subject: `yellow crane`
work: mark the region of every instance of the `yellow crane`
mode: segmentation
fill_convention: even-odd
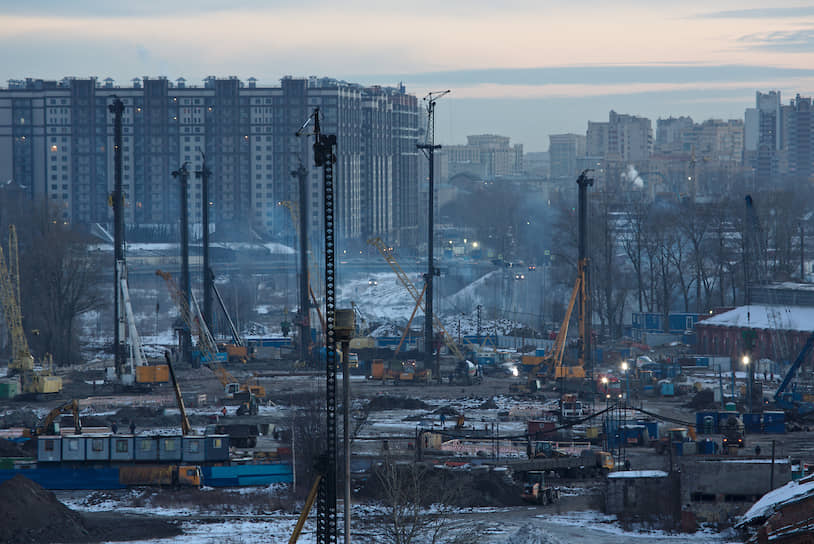
[[[17,372],[29,371],[33,370],[34,359],[30,352],[29,346],[23,329],[20,299],[18,247],[16,229],[13,224],[9,226],[8,261],[4,256],[2,247],[0,247],[0,294],[2,298],[3,308],[11,338],[12,356],[8,366],[10,370]]]
[[[12,356],[8,366],[11,371],[20,375],[23,393],[59,393],[62,389],[62,377],[54,376],[52,369],[53,363],[50,355],[46,355],[43,359],[44,370],[34,371],[34,359],[31,353],[22,324],[22,318],[20,294],[19,254],[16,228],[13,224],[9,226],[8,253],[8,261],[5,257],[1,246],[0,249],[0,295],[7,324],[11,337]]]
[[[421,309],[425,311],[425,307],[422,299],[423,295],[410,280],[393,255],[391,249],[386,246],[380,237],[368,239],[367,243],[377,248],[377,249],[396,274],[398,278]],[[458,361],[465,360],[464,355],[444,328],[439,318],[434,313],[431,317],[434,321],[436,329],[441,332],[443,342]]]

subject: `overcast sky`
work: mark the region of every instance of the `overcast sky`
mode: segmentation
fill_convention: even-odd
[[[697,121],[709,118],[742,118],[745,107],[753,107],[755,90],[780,89],[785,102],[795,94],[814,95],[814,3],[785,2],[783,8],[766,1],[584,0],[416,0],[412,1],[240,0],[142,0],[127,3],[78,0],[0,1],[0,47],[3,52],[0,79],[109,76],[126,85],[132,77],[163,75],[199,83],[206,75],[256,77],[261,84],[277,85],[281,76],[328,76],[366,84],[395,85],[402,80],[410,92],[422,96],[429,90],[451,89],[453,93],[438,103],[437,142],[464,143],[466,134],[499,133],[525,145],[527,151],[547,150],[549,133],[585,132],[588,120],[606,120],[609,109],[653,118],[690,114]]]

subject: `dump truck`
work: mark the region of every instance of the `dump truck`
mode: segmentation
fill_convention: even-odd
[[[526,476],[523,486],[523,492],[521,497],[524,501],[536,504],[543,505],[551,504],[559,501],[559,489],[555,487],[547,485],[545,479],[545,473],[542,471],[529,471]]]
[[[571,455],[552,457],[544,457],[538,456],[526,461],[512,463],[512,470],[516,473],[529,473],[535,471],[551,471],[562,477],[577,478],[582,478],[604,475],[613,470],[615,465],[612,455],[608,452],[590,449],[585,449],[578,455]]]
[[[119,471],[119,482],[124,485],[133,486],[162,486],[185,487],[189,486],[200,487],[202,479],[200,467],[193,465],[132,465],[130,466],[120,466]]]

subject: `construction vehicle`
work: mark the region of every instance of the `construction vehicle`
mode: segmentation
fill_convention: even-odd
[[[394,256],[391,248],[386,246],[380,237],[368,239],[367,243],[377,248],[380,253],[417,304],[424,311],[425,309],[422,294],[418,290],[398,263]],[[451,336],[446,331],[437,315],[433,314],[431,318],[434,322],[435,327],[439,332],[442,340],[450,352],[455,358],[457,363],[466,359]]]
[[[481,367],[477,363],[473,363],[468,360],[462,360],[457,362],[453,373],[450,377],[450,385],[456,384],[461,385],[469,385],[482,383],[483,377]]]
[[[793,362],[777,390],[774,396],[774,403],[776,407],[783,410],[788,414],[790,419],[804,418],[814,413],[814,403],[807,401],[788,389],[799,369],[811,352],[814,345],[814,331],[807,339],[802,349]]]
[[[8,366],[11,375],[19,374],[22,392],[32,394],[59,393],[62,389],[62,378],[53,374],[53,362],[49,354],[43,358],[43,370],[34,370],[34,360],[22,324],[22,319],[20,291],[19,252],[16,228],[12,223],[9,227],[8,252],[8,263],[5,257],[1,246],[0,249],[0,296],[7,325],[10,332],[12,356]]]
[[[687,442],[693,442],[697,439],[694,427],[677,427],[675,428],[668,429],[666,434],[654,442],[653,445],[656,453],[661,454],[668,452],[671,448],[675,449],[676,444]]]
[[[396,379],[399,383],[404,382],[427,383],[431,381],[432,375],[431,369],[427,369],[417,370],[417,362],[414,360],[407,360],[402,363],[402,368]]]
[[[119,476],[119,483],[130,486],[145,486],[200,487],[202,483],[202,475],[201,470],[198,466],[190,465],[161,465],[157,466],[143,465],[123,465],[118,468]]]
[[[583,419],[586,415],[586,409],[582,402],[578,400],[577,395],[573,394],[566,394],[561,396],[560,405],[560,414],[563,421],[573,421]]]
[[[182,435],[186,436],[191,433],[191,426],[187,416],[183,399],[177,379],[174,370],[169,352],[165,352],[165,358],[168,367],[176,399],[176,402],[180,412]]]
[[[56,434],[59,430],[55,425],[57,419],[61,414],[69,413],[73,415],[74,431],[77,435],[82,433],[81,421],[80,421],[78,400],[74,399],[63,404],[53,409],[48,413],[39,426],[34,430],[37,436],[49,434]]]
[[[722,446],[725,451],[729,447],[736,447],[741,448],[745,447],[745,434],[743,422],[735,415],[730,415],[721,426],[722,435]]]
[[[215,283],[214,274],[211,269],[207,271],[210,275],[210,283],[218,303],[227,321],[232,339],[232,343],[221,344],[227,354],[228,362],[240,362],[245,363],[254,355],[248,349],[244,341],[240,336],[236,327],[227,309],[224,301]]]
[[[526,356],[521,359],[524,368],[528,368],[528,376],[525,384],[510,384],[510,394],[530,394],[539,391],[542,384],[551,379],[561,380],[585,377],[584,367],[563,366],[563,358],[571,316],[582,285],[582,275],[580,274],[575,282],[563,321],[557,334],[554,345],[551,351],[542,357],[536,357]]]
[[[576,478],[581,477],[591,477],[605,475],[616,467],[613,458],[609,452],[587,448],[583,449],[578,455],[564,455],[553,449],[550,442],[535,442],[532,451],[532,459],[512,464],[512,470],[516,473],[526,473],[534,471],[541,471],[552,472],[562,477]]]
[[[523,492],[520,496],[524,501],[540,505],[545,505],[554,503],[559,501],[560,493],[558,488],[546,484],[544,471],[535,471],[527,471],[523,487]]]

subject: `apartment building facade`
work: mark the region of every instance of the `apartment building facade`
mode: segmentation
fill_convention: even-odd
[[[320,108],[323,132],[338,135],[335,170],[338,235],[346,239],[361,239],[375,234],[397,240],[404,233],[416,231],[419,180],[417,166],[418,100],[402,88],[368,87],[327,78],[283,78],[277,87],[262,87],[251,77],[246,83],[235,77],[205,79],[202,86],[189,86],[184,79],[142,78],[117,87],[112,80],[67,78],[60,81],[27,80],[10,82],[7,89],[0,89],[0,176],[27,188],[31,197],[49,201],[55,218],[66,223],[110,223],[112,215],[108,200],[113,181],[113,116],[107,109],[116,96],[124,102],[122,153],[126,222],[131,225],[177,225],[181,190],[171,173],[185,163],[190,173],[188,194],[190,221],[200,222],[202,203],[200,171],[204,160],[211,173],[209,191],[210,220],[218,231],[240,235],[254,231],[273,235],[292,225],[287,211],[279,202],[299,200],[298,181],[292,174],[302,161],[308,170],[309,224],[316,231],[322,227],[322,171],[312,168],[311,137],[294,135],[315,108]]]

